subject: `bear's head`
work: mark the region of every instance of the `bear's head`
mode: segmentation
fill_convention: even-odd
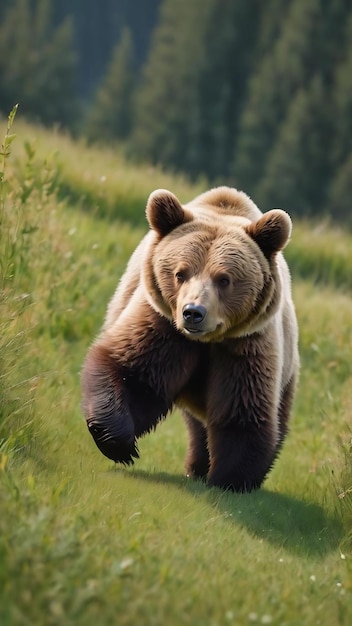
[[[254,222],[244,216],[243,197],[250,199],[241,192],[231,190],[233,194],[241,194],[241,215],[237,214],[220,201],[218,211],[212,200],[207,207],[204,198],[199,212],[196,200],[184,207],[173,193],[165,190],[156,190],[148,199],[146,214],[154,236],[143,265],[143,281],[149,302],[153,308],[172,322],[179,331],[192,340],[207,342],[219,342],[226,338],[245,336],[261,330],[279,306],[281,290],[280,272],[276,255],[286,244],[291,234],[291,219],[285,212],[279,209],[272,210],[262,215],[258,212],[258,219]]]

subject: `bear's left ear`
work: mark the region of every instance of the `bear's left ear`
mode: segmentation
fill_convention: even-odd
[[[188,210],[184,209],[175,195],[167,190],[159,189],[151,193],[148,200],[146,210],[146,215],[150,226],[162,236],[164,236],[171,232],[173,229],[182,224],[193,220],[193,215]]]
[[[287,213],[280,209],[274,209],[264,214],[259,220],[245,227],[245,231],[249,234],[258,245],[266,257],[269,258],[274,254],[284,248],[291,236],[292,226],[291,218]]]

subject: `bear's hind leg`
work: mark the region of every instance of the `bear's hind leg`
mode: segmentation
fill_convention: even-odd
[[[188,433],[188,447],[185,465],[187,474],[187,476],[194,478],[205,478],[208,474],[210,463],[207,442],[207,432],[205,427],[202,422],[195,418],[187,411],[183,411],[183,417],[187,427]]]

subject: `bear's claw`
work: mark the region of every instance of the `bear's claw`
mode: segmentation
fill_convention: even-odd
[[[111,435],[109,431],[102,427],[94,423],[92,423],[87,426],[99,450],[108,458],[117,463],[121,463],[125,465],[134,465],[134,458],[139,458],[139,454],[135,439],[128,441],[119,437]]]

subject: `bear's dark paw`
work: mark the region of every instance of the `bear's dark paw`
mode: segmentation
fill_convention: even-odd
[[[219,474],[209,474],[207,479],[207,483],[209,487],[217,487],[223,490],[227,491],[231,491],[239,493],[248,493],[259,488],[264,480],[262,479],[253,478],[233,477],[223,476]]]
[[[92,423],[87,426],[98,448],[106,457],[117,463],[121,463],[125,465],[134,465],[134,458],[139,458],[139,454],[135,438],[128,440],[112,435],[110,431],[100,425],[95,423]]]
[[[205,458],[200,460],[192,462],[187,462],[185,466],[186,472],[186,476],[189,478],[205,480],[207,476],[209,469],[209,458]]]
[[[186,478],[204,483],[206,482],[206,475],[202,475],[192,472],[190,472],[186,470]]]

